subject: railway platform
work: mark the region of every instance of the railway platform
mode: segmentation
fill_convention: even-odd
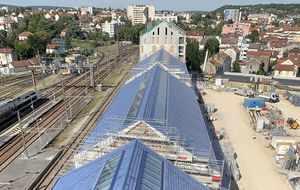
[[[56,98],[47,103],[39,108],[33,113],[21,120],[21,123],[24,130],[34,122],[37,120],[50,110],[55,106],[63,100],[61,99]],[[6,143],[15,136],[19,134],[21,131],[21,129],[18,122],[17,124],[16,124],[5,131],[1,134],[0,135],[0,147]]]

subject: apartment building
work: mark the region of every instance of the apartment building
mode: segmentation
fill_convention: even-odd
[[[224,12],[224,20],[226,21],[231,20],[235,22],[235,21],[239,21],[241,18],[239,17],[241,17],[239,9],[225,9]]]
[[[127,15],[128,19],[132,22],[133,25],[140,24],[144,24],[148,21],[152,19],[155,15],[155,6],[151,5],[130,5],[132,6],[127,6]]]

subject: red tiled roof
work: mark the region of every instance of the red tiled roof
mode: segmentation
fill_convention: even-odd
[[[54,44],[49,44],[48,46],[47,44],[47,49],[60,49],[58,48],[62,46],[55,44]]]
[[[283,27],[283,31],[300,31],[300,27]]]
[[[272,54],[272,52],[270,51],[260,51],[254,52],[248,51],[246,55],[250,55],[265,56],[271,56]]]
[[[277,40],[279,41],[271,41],[271,47],[285,47],[287,45],[287,41],[281,40]]]
[[[11,62],[11,64],[14,68],[23,67],[29,66],[29,64],[27,60],[22,60],[20,61],[15,61]]]
[[[275,67],[274,70],[287,71],[294,71],[295,66],[299,67],[299,65],[296,60],[289,58],[282,58],[278,60],[278,62]],[[292,64],[294,65],[287,65],[281,64],[286,61],[289,60],[294,63]]]
[[[28,32],[22,32],[22,33],[18,35],[21,36],[27,37],[33,34],[34,33]]]
[[[7,53],[5,54],[10,53],[14,50],[9,48],[7,48],[9,49],[5,48],[0,48],[0,53]]]
[[[213,59],[212,62],[213,65],[216,66],[222,66],[221,62],[217,61],[219,60]]]
[[[34,65],[35,65],[39,64],[39,60],[38,57],[33,57],[35,58],[32,58],[28,60],[29,62],[29,64]]]
[[[203,31],[199,31],[191,30],[193,31],[188,31],[184,32],[186,33],[186,36],[204,36],[204,32]]]

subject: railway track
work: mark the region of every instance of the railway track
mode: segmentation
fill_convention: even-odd
[[[35,123],[27,130],[24,137],[26,142],[26,146],[28,147],[38,139],[40,135],[42,135],[51,129],[57,127],[57,123],[59,123],[60,118],[64,117],[66,111],[66,107],[74,107],[79,104],[83,98],[70,98],[68,102],[62,102],[52,109],[49,113],[42,117],[42,122],[38,123],[40,124]],[[0,153],[0,172],[4,169],[15,159],[24,151],[23,147],[23,141],[20,134],[12,141],[1,148]],[[113,66],[109,64],[105,64],[94,73],[100,77],[96,80],[102,80],[110,73],[108,68]],[[75,95],[80,97],[85,95],[85,89],[72,87],[65,90],[65,92],[70,94]],[[80,80],[76,80],[75,84],[82,86],[88,85],[90,81]],[[38,128],[39,133],[33,131]],[[81,79],[83,77],[78,77]],[[130,53],[127,55],[130,56]],[[69,105],[65,104],[69,103]]]
[[[55,182],[59,175],[60,170],[64,167],[65,163],[72,158],[74,151],[72,150],[77,150],[80,148],[80,144],[83,142],[82,139],[86,139],[88,135],[92,130],[96,124],[98,120],[109,106],[115,96],[119,91],[132,71],[132,69],[138,62],[138,53],[136,56],[135,63],[131,66],[130,70],[126,73],[126,75],[118,84],[109,94],[106,98],[102,106],[96,111],[92,114],[91,118],[85,126],[80,130],[85,131],[84,133],[80,133],[75,137],[74,137],[68,145],[63,148],[62,152],[57,159],[52,165],[50,168],[41,179],[37,185],[36,184],[35,189],[51,189],[52,186]]]

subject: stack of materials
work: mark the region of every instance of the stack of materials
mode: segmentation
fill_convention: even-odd
[[[266,106],[265,102],[267,102],[264,99],[260,98],[245,98],[244,101],[244,107],[249,108],[255,108],[257,107],[262,108]]]
[[[289,101],[296,106],[300,106],[300,96],[295,94],[295,93],[288,91],[287,90],[286,94],[288,98]]]

